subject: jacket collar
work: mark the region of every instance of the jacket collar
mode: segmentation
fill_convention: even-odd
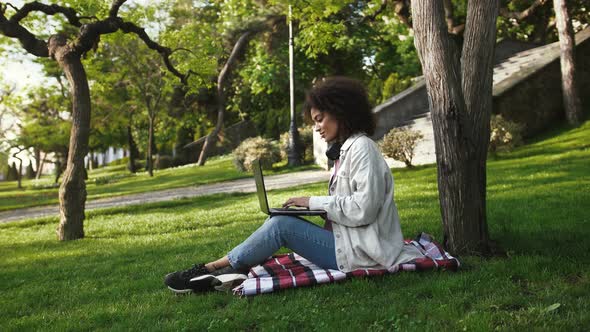
[[[347,151],[354,142],[355,141],[360,137],[363,136],[365,136],[365,133],[355,133],[347,138],[343,144],[341,148],[341,151]]]

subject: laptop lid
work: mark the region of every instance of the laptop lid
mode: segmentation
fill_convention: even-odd
[[[255,159],[252,163],[253,170],[257,193],[261,211],[266,214],[270,214],[269,209],[267,197],[264,183],[261,165],[259,159]]]
[[[324,210],[311,210],[304,208],[299,209],[297,208],[269,208],[267,196],[264,181],[261,164],[259,159],[255,159],[252,163],[253,170],[257,192],[260,208],[262,212],[268,215],[282,215],[305,216],[319,216],[327,214]]]

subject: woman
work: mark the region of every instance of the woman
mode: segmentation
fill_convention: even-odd
[[[332,77],[324,80],[307,92],[305,104],[305,118],[314,122],[314,128],[327,143],[331,144],[327,156],[335,161],[334,172],[329,184],[329,196],[291,197],[284,203],[284,207],[302,207],[325,210],[327,216],[324,228],[294,216],[273,216],[267,219],[264,224],[242,243],[218,260],[204,264],[198,264],[188,270],[171,273],[166,276],[165,283],[173,292],[185,292],[212,289],[212,279],[204,276],[244,271],[263,262],[281,247],[288,248],[323,268],[340,270],[346,272],[361,268],[387,268],[402,261],[414,258],[414,254],[410,252],[402,253],[404,245],[397,209],[393,199],[393,179],[389,168],[374,141],[367,136],[374,133],[375,125],[366,91],[359,81],[343,77]]]

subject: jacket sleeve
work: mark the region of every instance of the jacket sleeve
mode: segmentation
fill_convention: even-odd
[[[352,192],[351,196],[342,196],[338,195],[330,196],[314,196],[310,197],[309,204],[310,209],[324,209],[327,213],[327,218],[338,224],[350,227],[357,227],[367,225],[374,222],[383,204],[386,183],[379,169],[378,161],[381,156],[379,152],[373,147],[362,144],[353,144],[347,154],[347,157],[351,159],[349,178],[341,178],[337,181],[348,181]]]

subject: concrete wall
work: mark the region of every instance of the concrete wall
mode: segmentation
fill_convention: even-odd
[[[429,112],[428,97],[424,80],[420,80],[418,83],[395,96],[386,102],[378,106],[373,110],[377,126],[375,133],[372,138],[376,140],[380,139],[393,128],[410,124],[412,120],[424,116]]]
[[[550,60],[540,68],[533,68],[531,72],[524,70],[517,76],[507,82],[494,86],[493,113],[499,114],[508,119],[525,125],[524,137],[531,137],[545,130],[564,118],[561,81],[561,71],[558,46],[547,50],[544,56]],[[576,59],[578,87],[580,96],[587,112],[590,106],[590,27],[577,35]]]

